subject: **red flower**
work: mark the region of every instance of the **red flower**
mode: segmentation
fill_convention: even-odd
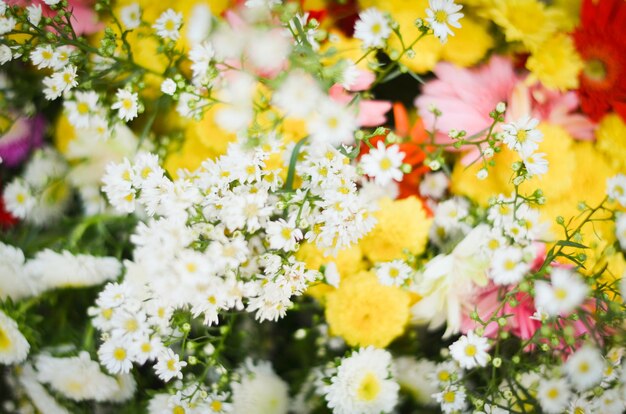
[[[0,230],[8,228],[14,226],[19,221],[7,211],[5,207],[4,199],[2,195],[2,187],[0,187]]]
[[[585,63],[585,67],[580,75],[580,82],[579,95],[582,109],[592,120],[597,121],[607,112],[615,111],[626,121],[626,79],[623,75],[626,71],[626,35],[624,31],[626,27],[626,2],[622,0],[583,0],[581,8],[581,25],[572,33],[577,48]]]

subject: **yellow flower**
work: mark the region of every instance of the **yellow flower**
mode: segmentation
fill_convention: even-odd
[[[486,24],[469,17],[464,17],[461,21],[462,27],[459,29],[455,29],[455,35],[448,37],[447,43],[443,45],[441,57],[441,60],[445,60],[463,67],[471,66],[477,63],[484,57],[488,50],[492,48],[494,43],[493,39],[488,32]]]
[[[229,143],[235,141],[235,135],[227,132],[219,128],[216,124],[214,120],[215,111],[220,108],[218,104],[205,112],[201,121],[191,121],[186,125],[182,145],[179,149],[173,149],[169,152],[164,167],[172,176],[176,177],[176,173],[178,169],[196,170],[206,158],[215,158],[225,153]]]
[[[373,230],[361,241],[360,245],[365,255],[372,261],[390,261],[396,259],[403,258],[405,250],[414,254],[421,254],[425,249],[432,220],[428,218],[420,200],[413,196],[408,198],[400,200],[383,199],[379,204],[380,209],[375,213],[377,223]]]
[[[343,337],[349,346],[366,346],[371,345],[382,348],[386,346],[392,341],[403,333],[409,318],[410,295],[398,287],[381,285],[374,274],[370,272],[363,271],[342,281],[338,289],[328,294],[326,306],[326,317],[332,334]]]
[[[495,23],[502,27],[507,41],[521,41],[530,51],[534,50],[552,35],[558,28],[558,23],[561,13],[559,10],[548,7],[538,0],[508,0],[504,1],[494,1],[488,12]]]
[[[553,201],[571,192],[572,177],[575,172],[575,155],[572,150],[573,138],[562,127],[541,122],[539,128],[545,136],[539,147],[538,152],[544,152],[549,163],[548,172],[543,176],[534,178],[522,184],[519,190],[532,193],[536,188],[541,188],[548,200]],[[460,162],[455,165],[451,179],[451,188],[454,193],[464,195],[476,201],[482,205],[487,205],[489,198],[494,197],[501,193],[507,195],[513,191],[511,180],[513,174],[512,164],[520,159],[519,155],[503,146],[502,152],[495,156],[496,166],[489,170],[489,177],[483,181],[477,179],[476,174],[483,165],[479,162],[466,169]]]
[[[565,34],[559,34],[548,39],[531,55],[526,64],[527,69],[531,72],[532,78],[538,80],[544,85],[549,88],[561,90],[561,91],[578,88],[578,75],[583,66],[582,60],[577,52],[571,37]]]
[[[618,115],[614,114],[609,114],[602,119],[595,134],[597,139],[596,148],[608,158],[611,165],[617,170],[626,171],[626,125]]]

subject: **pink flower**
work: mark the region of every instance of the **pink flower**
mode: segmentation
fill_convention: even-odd
[[[575,139],[588,140],[593,138],[594,124],[584,115],[576,112],[579,106],[577,95],[573,92],[562,93],[548,90],[539,84],[526,85],[525,75],[517,74],[510,59],[494,55],[489,62],[479,67],[471,69],[457,67],[449,63],[439,63],[433,71],[438,78],[427,82],[424,86],[422,95],[417,98],[416,103],[419,115],[423,117],[426,130],[437,130],[436,139],[437,143],[449,143],[453,141],[447,135],[453,129],[466,131],[468,136],[476,134],[485,134],[492,122],[489,114],[500,101],[507,103],[506,122],[516,120],[526,115],[564,127]],[[443,113],[436,121],[433,113],[428,109],[433,106]],[[463,160],[472,161],[478,154],[475,150]]]
[[[378,126],[386,122],[386,114],[392,107],[391,102],[379,100],[360,100],[359,103],[358,117],[357,121],[359,126],[366,127]],[[353,92],[365,90],[374,82],[375,77],[371,72],[357,69],[358,74],[354,82],[350,86],[349,90],[344,89],[341,85],[336,84],[331,87],[329,93],[331,99],[344,104],[348,104],[353,99],[353,95],[347,92]]]
[[[97,32],[104,26],[98,22],[98,16],[94,9],[95,0],[68,0],[69,7],[67,8],[72,11],[72,18],[71,22],[75,32],[79,35],[85,34],[89,35]],[[46,17],[53,17],[57,14],[41,0],[34,0],[30,1],[24,0],[8,0],[5,2],[9,5],[17,5],[24,7],[31,5],[40,5],[42,8],[42,14]]]

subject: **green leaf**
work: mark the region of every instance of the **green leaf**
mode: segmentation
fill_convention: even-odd
[[[578,243],[566,240],[561,240],[556,243],[556,244],[561,246],[578,248],[582,249],[586,249],[590,247]]]

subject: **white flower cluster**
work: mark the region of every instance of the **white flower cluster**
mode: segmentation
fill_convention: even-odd
[[[50,147],[47,147],[36,151],[26,166],[25,170],[21,177],[15,179],[6,186],[3,195],[7,210],[16,217],[24,219],[37,225],[43,226],[61,216],[66,208],[70,200],[70,190],[64,179],[68,169],[67,163],[60,154]]]
[[[132,261],[125,262],[126,274],[124,283],[108,285],[97,300],[97,307],[91,310],[94,325],[108,335],[100,350],[100,359],[111,373],[128,372],[133,362],[141,364],[156,358],[155,372],[164,380],[182,376],[181,369],[187,363],[163,344],[166,340],[180,335],[170,327],[170,318],[175,309],[189,309],[194,317],[203,316],[205,325],[217,324],[221,313],[233,308],[254,313],[259,321],[280,319],[292,304],[291,297],[302,294],[309,284],[321,276],[295,259],[293,253],[305,238],[325,249],[341,249],[355,242],[373,227],[374,220],[357,195],[354,168],[349,165],[347,158],[331,147],[315,152],[309,151],[296,171],[303,184],[294,192],[278,192],[282,184],[281,169],[270,169],[265,165],[270,153],[259,149],[247,150],[232,144],[227,153],[215,161],[207,160],[193,173],[179,171],[179,178],[173,181],[167,178],[155,155],[140,153],[132,163],[126,159],[120,164],[110,164],[103,179],[105,192],[116,209],[129,212],[140,210],[153,219],[147,223],[140,223],[131,238],[135,248]]]
[[[516,151],[520,156],[523,162],[529,177],[546,174],[548,167],[548,161],[544,159],[547,154],[536,152],[539,147],[539,142],[543,141],[543,135],[541,131],[537,129],[539,122],[537,119],[526,116],[518,120],[504,125],[503,128],[503,142],[512,150]]]
[[[58,288],[94,286],[116,278],[121,273],[121,264],[115,257],[98,257],[80,254],[74,255],[67,251],[59,253],[46,249],[37,253],[34,258],[26,260],[23,253],[20,249],[0,242],[0,300],[8,298],[16,300],[37,295],[47,290]]]

